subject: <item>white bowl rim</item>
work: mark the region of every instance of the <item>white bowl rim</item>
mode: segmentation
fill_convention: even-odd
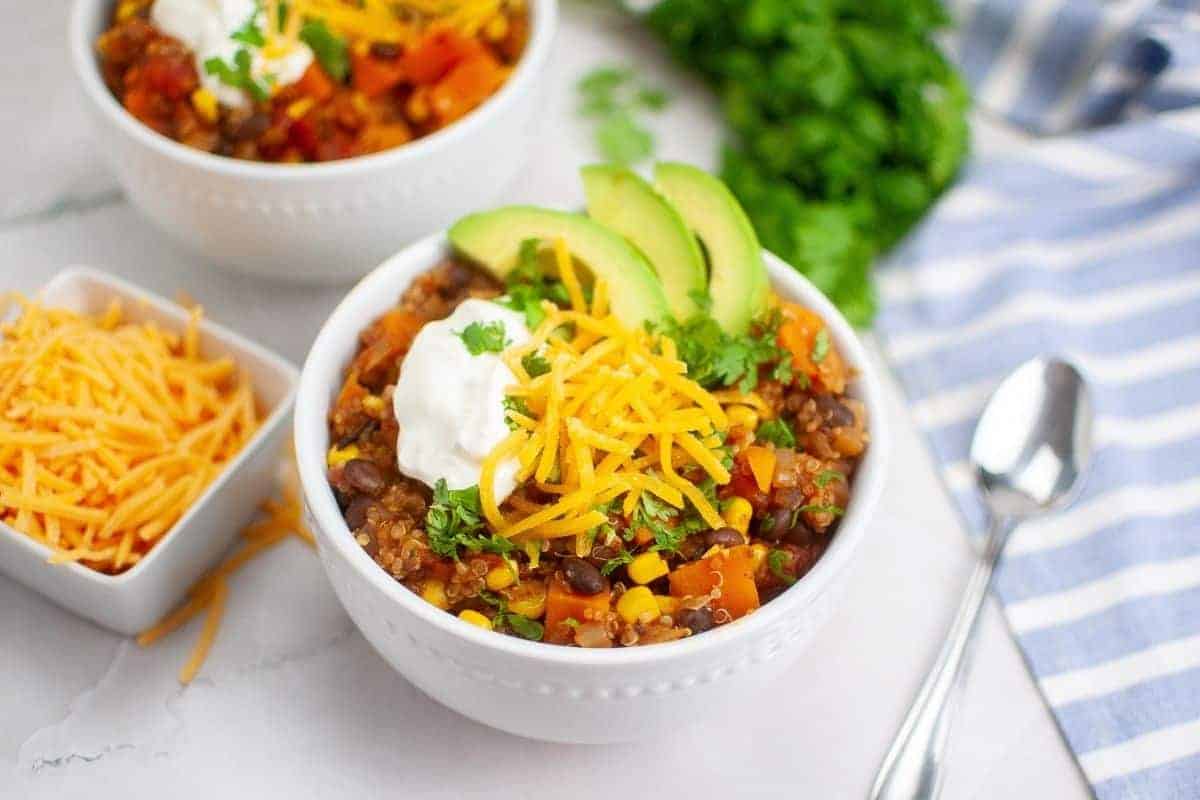
[[[424,158],[434,151],[450,146],[504,112],[520,94],[532,90],[532,83],[547,61],[557,27],[558,0],[530,0],[533,7],[531,31],[525,49],[512,74],[500,89],[467,115],[444,128],[399,146],[377,153],[320,163],[283,164],[251,161],[213,154],[189,147],[157,132],[135,118],[118,103],[101,79],[98,61],[88,29],[88,15],[98,5],[110,4],[115,0],[75,0],[69,23],[69,44],[74,70],[85,92],[107,118],[127,135],[163,156],[200,169],[249,180],[290,182],[355,175]]]
[[[225,487],[233,473],[261,446],[271,431],[283,423],[292,410],[298,387],[299,372],[291,362],[267,348],[222,325],[203,317],[198,324],[201,330],[219,342],[232,344],[243,350],[251,352],[287,377],[288,389],[242,449],[224,467],[178,519],[149,550],[148,554],[131,567],[115,575],[98,571],[73,561],[54,565],[79,579],[119,586],[136,582],[150,567],[207,502]],[[175,317],[182,325],[186,320],[186,313],[178,305],[142,287],[98,269],[84,266],[71,266],[57,273],[37,291],[38,295],[61,284],[80,279],[91,280],[133,300],[147,302],[158,311]],[[8,536],[48,560],[55,554],[49,547],[0,521],[0,535]]]
[[[500,651],[511,656],[568,665],[591,666],[636,665],[681,660],[753,640],[753,636],[782,621],[793,609],[805,607],[822,594],[848,562],[865,531],[882,491],[890,444],[880,379],[860,340],[844,317],[814,285],[771,252],[763,250],[772,284],[819,314],[826,321],[844,358],[858,370],[857,382],[870,422],[871,443],[855,477],[854,491],[834,541],[805,577],[746,617],[700,635],[650,646],[586,649],[536,642],[483,630],[433,606],[386,573],[351,537],[326,478],[323,438],[330,400],[320,383],[331,368],[340,379],[347,360],[346,354],[332,352],[333,330],[348,327],[361,330],[363,317],[356,307],[382,292],[398,297],[399,288],[392,286],[391,273],[408,269],[412,261],[420,259],[426,270],[450,252],[445,230],[429,235],[392,256],[358,282],[335,308],[318,333],[302,369],[294,418],[295,446],[302,493],[321,536],[353,567],[358,576],[382,591],[407,611],[447,634],[487,650]]]

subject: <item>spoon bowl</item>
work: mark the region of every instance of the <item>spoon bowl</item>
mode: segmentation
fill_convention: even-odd
[[[993,514],[1021,518],[1063,506],[1073,499],[1082,484],[1081,478],[1090,460],[1092,407],[1088,385],[1075,367],[1059,359],[1038,357],[1022,364],[1003,381],[990,399],[976,427],[969,456]]]

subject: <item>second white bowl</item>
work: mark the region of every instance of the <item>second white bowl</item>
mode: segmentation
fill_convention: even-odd
[[[443,130],[386,152],[320,164],[271,164],[243,161],[198,151],[159,134],[127,113],[101,80],[95,49],[96,40],[106,27],[114,0],[75,0],[69,34],[72,62],[94,121],[98,144],[132,203],[165,232],[217,265],[266,277],[314,282],[334,282],[358,277],[399,248],[473,210],[491,205],[523,166],[536,125],[544,73],[557,24],[557,0],[531,0],[532,27],[526,50],[508,82],[479,108]]]
[[[319,334],[303,369],[295,416],[295,443],[307,512],[318,541],[321,560],[339,598],[365,637],[396,670],[433,698],[475,720],[525,737],[564,742],[597,743],[646,738],[676,730],[701,718],[735,713],[788,668],[831,614],[844,590],[846,567],[862,539],[881,490],[889,441],[878,379],[850,325],[812,284],[770,253],[767,266],[777,294],[812,308],[826,320],[838,349],[860,372],[851,392],[866,404],[871,444],[856,475],[846,515],[827,552],[800,582],[749,616],[699,636],[663,644],[607,650],[588,650],[530,642],[481,630],[425,602],[382,570],[350,535],[327,480],[324,456],[328,447],[327,414],[365,325],[392,307],[411,280],[450,254],[444,234],[435,235],[395,255],[357,285],[335,310]]]

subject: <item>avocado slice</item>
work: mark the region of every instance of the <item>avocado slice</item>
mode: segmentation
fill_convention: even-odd
[[[765,310],[769,285],[761,248],[751,223],[738,202],[723,182],[705,171],[687,164],[664,162],[655,167],[655,182],[659,189],[675,207],[706,248],[709,265],[708,295],[711,301],[710,314],[730,334],[744,334],[753,319]]]
[[[668,306],[661,283],[646,259],[620,235],[583,215],[529,206],[510,206],[466,216],[451,227],[448,234],[451,244],[458,252],[481,265],[501,280],[516,266],[521,243],[528,239],[552,240],[563,238],[571,254],[598,278],[603,278],[608,284],[611,311],[625,327],[637,327],[647,321],[658,322],[668,314]]]
[[[628,168],[615,165],[590,165],[581,170],[589,216],[625,237],[645,255],[661,281],[671,313],[679,320],[686,320],[701,310],[693,298],[694,292],[703,295],[707,292],[706,267],[703,254],[696,239],[676,209],[646,181]]]

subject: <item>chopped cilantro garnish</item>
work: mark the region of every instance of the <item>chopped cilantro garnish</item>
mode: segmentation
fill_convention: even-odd
[[[478,486],[457,490],[449,490],[445,479],[439,479],[434,487],[433,502],[427,511],[425,523],[430,549],[438,556],[459,558],[459,547],[474,552],[484,551],[505,555],[515,547],[509,540],[488,532],[482,517]]]
[[[796,509],[796,514],[803,513],[830,514],[834,516],[840,516],[844,514],[845,510],[838,506],[830,504],[807,504]]]
[[[505,412],[505,421],[510,430],[515,430],[519,427],[510,417],[508,412],[512,412],[528,417],[532,417],[532,413],[525,402],[524,398],[506,395],[502,401]]]
[[[320,65],[332,78],[339,82],[344,82],[349,72],[349,55],[346,41],[332,33],[321,20],[307,20],[299,32],[299,39],[309,46]]]
[[[767,556],[767,565],[770,572],[777,578],[784,583],[789,585],[796,582],[796,578],[784,571],[785,564],[789,561],[789,557],[786,551],[776,549],[772,549]]]
[[[795,435],[790,425],[782,419],[772,419],[761,423],[755,433],[755,440],[771,443],[780,448],[793,448],[796,444]]]
[[[833,481],[846,481],[846,476],[840,471],[829,469],[825,469],[817,475],[814,481],[818,487],[823,488]]]
[[[818,364],[822,362],[829,352],[830,343],[827,329],[823,328],[816,333],[810,357],[813,364]]]
[[[499,320],[487,323],[472,322],[463,330],[455,333],[463,342],[469,353],[473,356],[477,356],[485,352],[500,352],[511,343],[507,339],[503,323]]]
[[[525,315],[527,327],[535,329],[546,317],[541,305],[544,299],[565,307],[570,301],[564,285],[559,281],[549,278],[540,267],[538,254],[540,246],[539,239],[526,239],[521,244],[516,267],[506,276],[506,294],[495,301]]]
[[[265,37],[261,29],[257,24],[257,20],[258,7],[256,6],[243,26],[230,34],[230,38],[235,41],[245,44],[257,47],[263,47],[266,42]]]
[[[679,356],[688,366],[688,376],[706,388],[737,385],[740,392],[749,393],[758,384],[760,367],[775,364],[770,376],[785,383],[791,381],[791,358],[789,353],[778,345],[776,339],[779,322],[778,314],[771,314],[758,321],[755,327],[757,333],[734,336],[723,331],[715,320],[706,315],[698,315],[683,323],[669,319],[661,328],[662,332],[675,341]]]
[[[535,353],[530,353],[522,357],[521,362],[522,366],[530,377],[534,378],[547,373],[551,372],[551,365],[547,359]]]
[[[507,603],[503,597],[486,590],[479,593],[480,598],[496,608],[496,612],[492,620],[494,627],[506,627],[511,631],[521,637],[529,640],[540,641],[544,635],[544,626],[539,622],[535,620],[508,610]]]
[[[607,576],[623,565],[630,564],[633,560],[633,556],[628,550],[622,549],[616,556],[605,561],[601,568],[601,574]]]
[[[251,54],[244,48],[236,51],[230,64],[215,56],[204,61],[205,73],[215,76],[226,85],[246,91],[255,101],[264,102],[270,98],[271,77],[267,76],[260,80],[255,79],[251,73]]]

